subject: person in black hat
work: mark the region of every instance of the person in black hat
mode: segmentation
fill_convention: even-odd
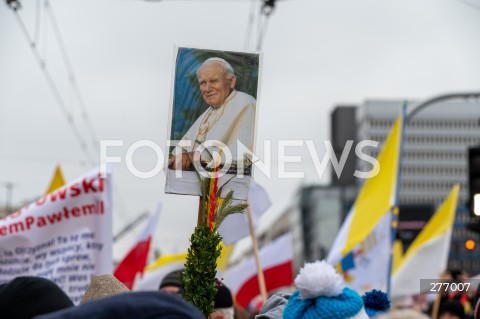
[[[233,299],[230,290],[220,281],[216,279],[217,291],[214,301],[215,302],[214,306],[214,310],[209,316],[210,319],[234,319],[234,314]]]
[[[67,295],[54,283],[48,279],[37,277],[26,277],[18,277],[5,284],[0,285],[0,317],[3,319],[30,319],[38,315],[46,314],[66,308],[72,307],[73,303]]]
[[[183,289],[180,278],[180,273],[184,270],[179,270],[170,273],[164,277],[159,287],[159,290],[168,293],[172,294],[183,295]]]
[[[438,318],[441,319],[465,319],[465,312],[464,308],[460,302],[455,300],[451,300],[453,301],[447,301],[442,305],[440,309]]]

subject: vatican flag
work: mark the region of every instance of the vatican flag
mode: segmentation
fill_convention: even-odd
[[[420,279],[436,279],[440,278],[442,272],[446,270],[453,226],[457,204],[458,196],[460,187],[457,183],[452,189],[448,196],[424,228],[419,234],[399,261],[394,261],[394,266],[392,280],[392,290],[391,297],[409,296],[420,293]]]
[[[384,288],[388,277],[391,245],[391,227],[392,209],[397,206],[397,192],[399,185],[399,168],[401,159],[404,122],[404,116],[403,111],[395,122],[378,157],[379,170],[377,175],[366,180],[355,202],[343,224],[327,258],[327,262],[335,266],[343,275],[348,286],[358,291]]]

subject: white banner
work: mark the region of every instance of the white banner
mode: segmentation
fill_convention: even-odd
[[[61,287],[74,303],[78,304],[90,281],[91,277],[95,275],[112,273],[112,231],[111,178],[109,173],[105,179],[100,178],[100,171],[97,169],[14,213],[0,220],[0,284],[19,276],[36,276],[48,278]]]

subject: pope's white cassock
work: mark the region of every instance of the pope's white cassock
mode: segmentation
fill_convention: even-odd
[[[186,151],[191,152],[201,143],[215,140],[224,143],[229,149],[232,156],[232,166],[243,167],[244,151],[240,154],[237,154],[237,144],[241,143],[253,153],[255,113],[256,103],[255,98],[245,93],[233,90],[225,100],[221,106],[217,107],[210,106],[194,123],[181,140],[189,140],[191,143],[189,147],[181,147]],[[167,169],[167,174],[165,192],[169,193],[195,195],[201,195],[200,185],[196,173],[191,171],[179,171],[183,173],[181,177],[177,176],[178,170]],[[251,177],[248,173],[242,177],[235,176],[232,180],[229,173],[219,177],[219,185],[224,185],[222,194],[225,196],[229,191],[234,190],[233,198],[245,201],[247,198]],[[208,160],[203,155],[201,159]],[[240,162],[236,161],[239,157]]]
[[[247,148],[253,152],[254,128],[254,121],[256,102],[253,97],[245,93],[233,90],[221,106],[217,107],[210,106],[195,122],[190,128],[182,139],[191,141],[191,147],[183,147],[189,152],[193,151],[200,143],[212,140],[219,141],[225,144],[229,149],[232,155],[233,164],[238,158],[243,159],[243,154],[237,154],[237,140]]]

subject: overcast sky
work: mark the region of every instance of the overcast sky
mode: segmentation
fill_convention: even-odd
[[[476,8],[460,0],[292,0],[279,2],[269,22],[263,45],[263,68],[258,102],[257,153],[263,158],[263,140],[271,139],[273,154],[277,153],[276,140],[281,139],[313,140],[321,156],[324,151],[323,141],[329,138],[329,117],[334,106],[340,104],[360,104],[366,99],[422,99],[443,93],[480,90],[480,0],[469,0]],[[257,24],[253,26],[250,44],[245,43],[252,3],[248,0],[190,1],[175,0],[152,2],[129,0],[57,0],[50,1],[90,117],[98,139],[123,139],[125,146],[110,153],[124,157],[129,146],[141,139],[151,140],[162,146],[166,144],[174,45],[254,52]],[[13,14],[2,1],[0,5],[0,180],[0,206],[5,204],[5,182],[14,182],[13,202],[18,204],[40,196],[46,189],[57,163],[61,164],[68,181],[87,171],[90,167],[46,81]],[[155,245],[165,253],[185,250],[196,220],[198,198],[164,194],[164,174],[146,180],[131,176],[123,164],[114,165],[114,178],[116,187],[114,228],[116,232],[143,211],[152,211],[159,201],[164,204]],[[70,87],[53,29],[48,23],[46,10],[37,10],[38,1],[22,1],[23,7],[19,13],[30,34],[39,39],[38,48],[61,94],[91,149],[93,144]],[[305,146],[289,148],[287,154],[304,156],[302,164],[287,164],[287,170],[305,172],[305,178],[279,179],[274,171],[271,180],[262,174],[256,174],[257,181],[267,188],[274,203],[265,219],[277,214],[288,206],[300,184],[328,183],[328,174],[319,178]],[[156,158],[152,150],[140,149],[134,159],[139,169],[148,170],[155,166]],[[115,246],[115,257],[120,259],[141,227]],[[41,28],[35,32],[36,16],[40,17]]]

